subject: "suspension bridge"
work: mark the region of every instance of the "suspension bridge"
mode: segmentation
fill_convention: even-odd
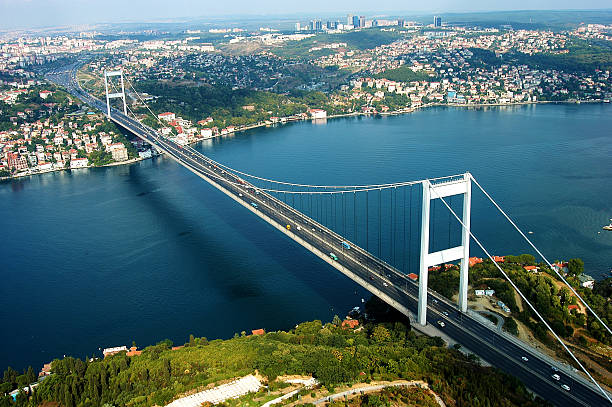
[[[126,102],[124,77],[121,71],[105,72],[106,103],[85,92],[78,84],[76,74],[79,64],[74,64],[46,76],[89,105],[105,113],[109,119],[148,143],[218,189],[236,202],[411,319],[415,328],[429,334],[441,334],[477,354],[489,363],[521,379],[533,391],[556,405],[574,405],[595,406],[612,404],[610,396],[556,334],[532,304],[520,291],[470,229],[470,214],[473,184],[481,191],[546,262],[555,269],[470,173],[458,174],[447,177],[373,185],[308,185],[268,179],[234,169],[215,161],[189,146],[179,144],[138,121]],[[508,334],[497,330],[468,308],[468,275],[470,243],[477,245],[491,260],[550,331],[587,377],[581,376],[566,364],[561,364]],[[460,277],[458,303],[454,304],[426,287],[430,267],[459,260]],[[113,98],[122,98],[121,111],[110,106]],[[610,333],[608,327],[583,300],[585,305]],[[561,382],[552,377],[557,368],[562,377]],[[117,76],[120,80],[120,90],[111,80]],[[582,300],[576,291],[568,284],[569,289]]]

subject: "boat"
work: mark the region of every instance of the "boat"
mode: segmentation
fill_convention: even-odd
[[[609,225],[603,226],[603,230],[605,230],[612,231],[612,219],[610,219],[610,223],[611,222]]]

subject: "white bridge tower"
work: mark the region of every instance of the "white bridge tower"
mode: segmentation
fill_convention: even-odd
[[[127,108],[126,101],[124,84],[123,73],[121,69],[115,71],[105,71],[104,74],[105,85],[107,108],[107,116],[111,119],[111,114],[110,99],[115,98],[122,98],[123,102],[123,110],[125,115],[127,116]],[[113,93],[109,94],[109,89],[108,85],[109,79],[107,78],[120,75],[121,92]]]
[[[471,201],[471,173],[464,173],[461,179],[437,183],[426,180],[422,181],[423,196],[422,207],[421,240],[419,274],[418,321],[420,325],[426,325],[428,272],[428,267],[456,260],[461,260],[458,304],[461,312],[467,312],[468,269],[469,265],[470,221]],[[430,207],[431,200],[455,195],[463,195],[463,207],[462,222],[466,226],[462,228],[462,244],[458,246],[431,253],[429,251]]]

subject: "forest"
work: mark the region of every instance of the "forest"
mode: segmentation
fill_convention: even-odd
[[[453,348],[446,348],[442,339],[416,335],[403,322],[366,323],[362,329],[344,329],[338,317],[333,322],[324,324],[320,321],[303,322],[290,331],[271,332],[261,336],[247,335],[243,332],[228,340],[210,340],[191,336],[183,348],[172,350],[172,343],[167,340],[145,348],[141,355],[128,357],[125,352],[102,359],[95,357],[84,360],[69,357],[52,361],[52,374],[42,381],[30,398],[22,391],[13,403],[7,395],[0,399],[0,406],[35,406],[47,401],[55,401],[66,407],[111,405],[118,406],[142,406],[165,405],[180,393],[226,379],[252,373],[256,368],[271,384],[279,375],[292,374],[313,375],[330,392],[338,385],[377,380],[414,379],[424,380],[450,406],[540,406],[547,405],[543,400],[533,398],[520,381],[494,368],[482,366],[476,357],[466,355]],[[4,374],[2,387],[5,391],[27,381],[11,371]],[[381,313],[382,303],[378,300],[370,300],[365,309],[377,307],[371,314]],[[386,396],[397,398],[408,397],[401,392],[392,392]],[[380,401],[381,395],[365,397]],[[385,311],[381,314],[393,316],[393,312]]]

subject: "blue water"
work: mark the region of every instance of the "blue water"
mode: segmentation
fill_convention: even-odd
[[[0,184],[0,216],[4,237],[0,249],[0,323],[4,327],[0,345],[0,366],[36,366],[65,354],[83,357],[105,347],[136,343],[143,346],[168,338],[182,344],[190,333],[215,339],[262,327],[268,330],[289,328],[299,321],[342,315],[367,295],[360,288],[221,193],[169,159],[159,158],[132,165],[47,174]],[[470,171],[530,235],[550,260],[582,257],[588,274],[602,278],[612,266],[612,233],[598,233],[612,215],[612,107],[608,105],[540,105],[523,107],[474,110],[436,108],[400,117],[339,119],[320,124],[306,122],[274,128],[260,129],[198,146],[205,154],[236,168],[262,176],[296,182],[335,184],[367,184],[441,176]],[[477,235],[494,254],[531,252],[475,190],[472,224]],[[399,247],[394,252],[380,254],[402,263]],[[438,204],[438,222],[449,214]],[[416,250],[418,242],[412,240],[408,252]]]

